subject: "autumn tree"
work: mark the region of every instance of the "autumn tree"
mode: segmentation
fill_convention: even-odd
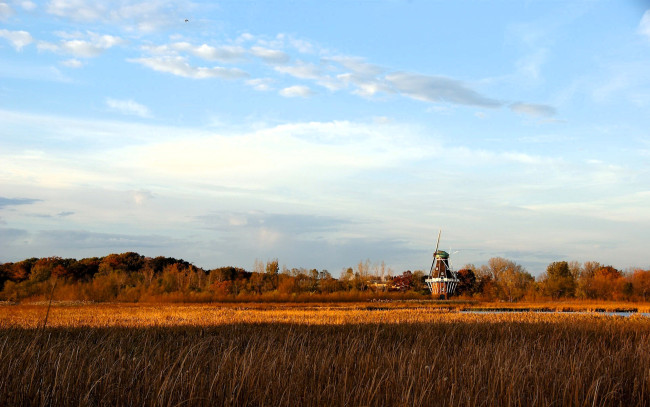
[[[403,291],[401,292],[407,291],[413,288],[413,278],[414,280],[413,273],[409,270],[408,270],[399,275],[392,278],[392,286],[394,290],[399,291]]]
[[[590,278],[585,276],[582,287],[587,298],[611,300],[621,296],[622,292],[623,277],[620,271],[611,266],[601,266],[596,270],[595,270]]]
[[[500,297],[511,302],[516,301],[524,297],[529,288],[535,281],[533,276],[522,268],[523,269],[516,268],[507,268],[502,275],[498,284]]]
[[[263,290],[265,292],[269,292],[277,289],[278,283],[279,267],[279,263],[277,258],[275,258],[266,262],[264,277]]]
[[[576,282],[576,297],[585,299],[588,298],[595,298],[593,287],[593,279],[595,274],[598,269],[602,267],[600,263],[593,261],[586,261],[582,266],[579,272],[579,276]]]
[[[353,288],[354,272],[353,268],[349,267],[343,271],[342,272],[339,280],[342,287],[347,291],[351,290]]]
[[[413,291],[418,292],[422,292],[428,289],[425,281],[426,275],[424,271],[420,270],[413,271],[412,282]]]
[[[631,280],[634,294],[640,299],[643,299],[643,301],[647,301],[650,296],[650,270],[636,269],[631,276]]]
[[[488,260],[488,264],[483,266],[479,270],[479,278],[483,294],[488,298],[494,295],[503,300],[512,301],[518,300],[524,296],[529,288],[534,282],[534,278],[526,271],[524,267],[510,260],[500,257],[495,257]]]
[[[357,264],[357,269],[354,275],[353,285],[357,290],[362,291],[368,289],[371,277],[370,272],[371,265],[369,258],[365,262],[361,261]]]
[[[576,283],[573,275],[571,272],[569,265],[566,261],[552,262],[547,268],[545,276],[543,276],[541,281],[543,294],[556,299],[564,297],[573,297],[575,293]]]
[[[457,271],[458,280],[460,280],[458,284],[456,289],[457,295],[466,295],[470,296],[476,293],[478,287],[478,283],[476,275],[472,269],[468,268],[463,268]]]

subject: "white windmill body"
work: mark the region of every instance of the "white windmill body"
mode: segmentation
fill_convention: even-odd
[[[438,240],[436,245],[436,249],[433,255],[433,262],[428,276],[425,280],[434,297],[447,299],[451,295],[454,293],[459,282],[458,275],[453,269],[451,265],[448,253],[442,250],[438,250],[440,240],[441,230],[438,236]]]

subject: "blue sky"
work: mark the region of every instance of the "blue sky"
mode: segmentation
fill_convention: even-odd
[[[619,267],[649,267],[650,181],[650,5],[641,1],[336,1],[332,2],[238,1],[214,2],[53,0],[44,2],[0,0],[0,262],[43,256],[84,257],[127,251],[183,258],[205,268],[233,265],[251,268],[255,260],[275,258],[288,267],[325,268],[335,273],[362,260],[383,261],[396,272],[428,268],[438,229],[443,230],[441,247],[452,250],[454,265],[485,263],[492,256],[508,257],[538,275],[552,260],[597,261]]]

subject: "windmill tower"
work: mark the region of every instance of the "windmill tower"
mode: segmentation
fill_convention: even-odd
[[[433,298],[447,299],[451,295],[453,295],[459,281],[457,274],[452,268],[449,259],[449,254],[443,250],[438,250],[441,232],[440,230],[439,233],[435,251],[433,255],[433,262],[428,277],[424,280],[432,293]]]

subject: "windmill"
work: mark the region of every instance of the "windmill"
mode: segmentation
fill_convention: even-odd
[[[442,299],[446,299],[453,294],[460,280],[458,279],[457,274],[452,268],[449,259],[449,254],[442,250],[438,250],[440,241],[441,231],[440,229],[435,251],[433,254],[433,262],[428,277],[424,280],[431,291],[433,296]]]

